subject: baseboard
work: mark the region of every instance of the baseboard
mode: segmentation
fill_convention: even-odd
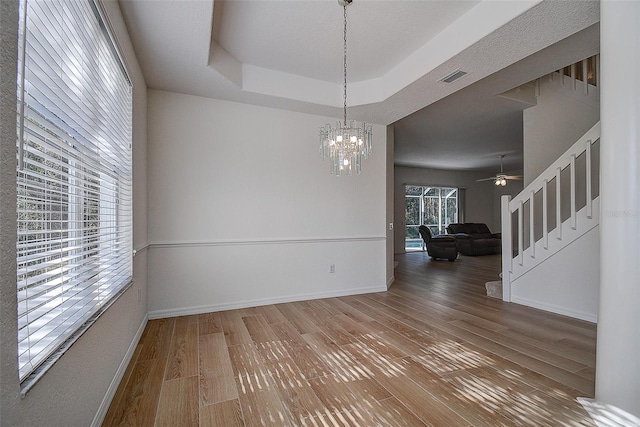
[[[395,280],[395,277],[396,276],[392,275],[387,282],[387,290],[389,289]]]
[[[146,326],[149,318],[146,314],[118,368],[91,424],[92,427],[97,427],[101,426],[103,422],[113,398],[129,364]]]
[[[318,299],[338,297],[370,293],[385,292],[388,290],[386,286],[381,287],[359,288],[336,291],[293,295],[279,297],[249,300],[232,302],[202,306],[184,307],[172,309],[161,310],[157,310],[149,312],[149,320],[163,318],[174,317],[238,309],[262,306],[266,305],[293,302]]]
[[[593,323],[597,323],[597,314],[593,314],[577,311],[564,307],[532,300],[525,298],[518,297],[511,295],[511,302],[542,310],[558,314]]]

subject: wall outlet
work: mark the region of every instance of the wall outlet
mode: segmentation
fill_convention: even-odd
[[[329,273],[335,273],[335,265],[333,264],[332,263],[329,267]]]

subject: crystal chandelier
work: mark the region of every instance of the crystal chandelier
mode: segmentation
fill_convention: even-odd
[[[334,129],[328,124],[320,129],[320,152],[323,158],[330,158],[330,173],[339,176],[343,173],[351,175],[354,171],[360,175],[362,158],[367,159],[372,151],[372,127],[364,123],[360,126],[353,120],[347,122],[347,7],[353,0],[338,0],[344,11],[344,91],[343,122],[338,121],[337,125]]]

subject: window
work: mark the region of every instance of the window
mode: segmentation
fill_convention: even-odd
[[[132,95],[131,85],[96,5],[91,0],[22,0],[20,8],[20,32],[18,70],[17,174],[17,275],[19,376],[21,381],[33,382],[55,359],[55,355],[73,342],[132,280],[131,159]]]
[[[405,250],[412,250],[421,249],[423,243],[418,230],[419,225],[427,225],[433,234],[445,234],[448,224],[458,222],[458,206],[459,208],[458,195],[459,192],[457,188],[446,188],[426,186],[418,186],[406,185],[405,190]]]

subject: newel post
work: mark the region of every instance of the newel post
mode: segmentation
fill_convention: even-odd
[[[511,302],[511,295],[510,280],[512,268],[512,223],[511,225],[512,218],[509,206],[511,199],[511,195],[503,195],[501,198],[501,216],[502,268],[502,278],[503,300],[507,302]]]

